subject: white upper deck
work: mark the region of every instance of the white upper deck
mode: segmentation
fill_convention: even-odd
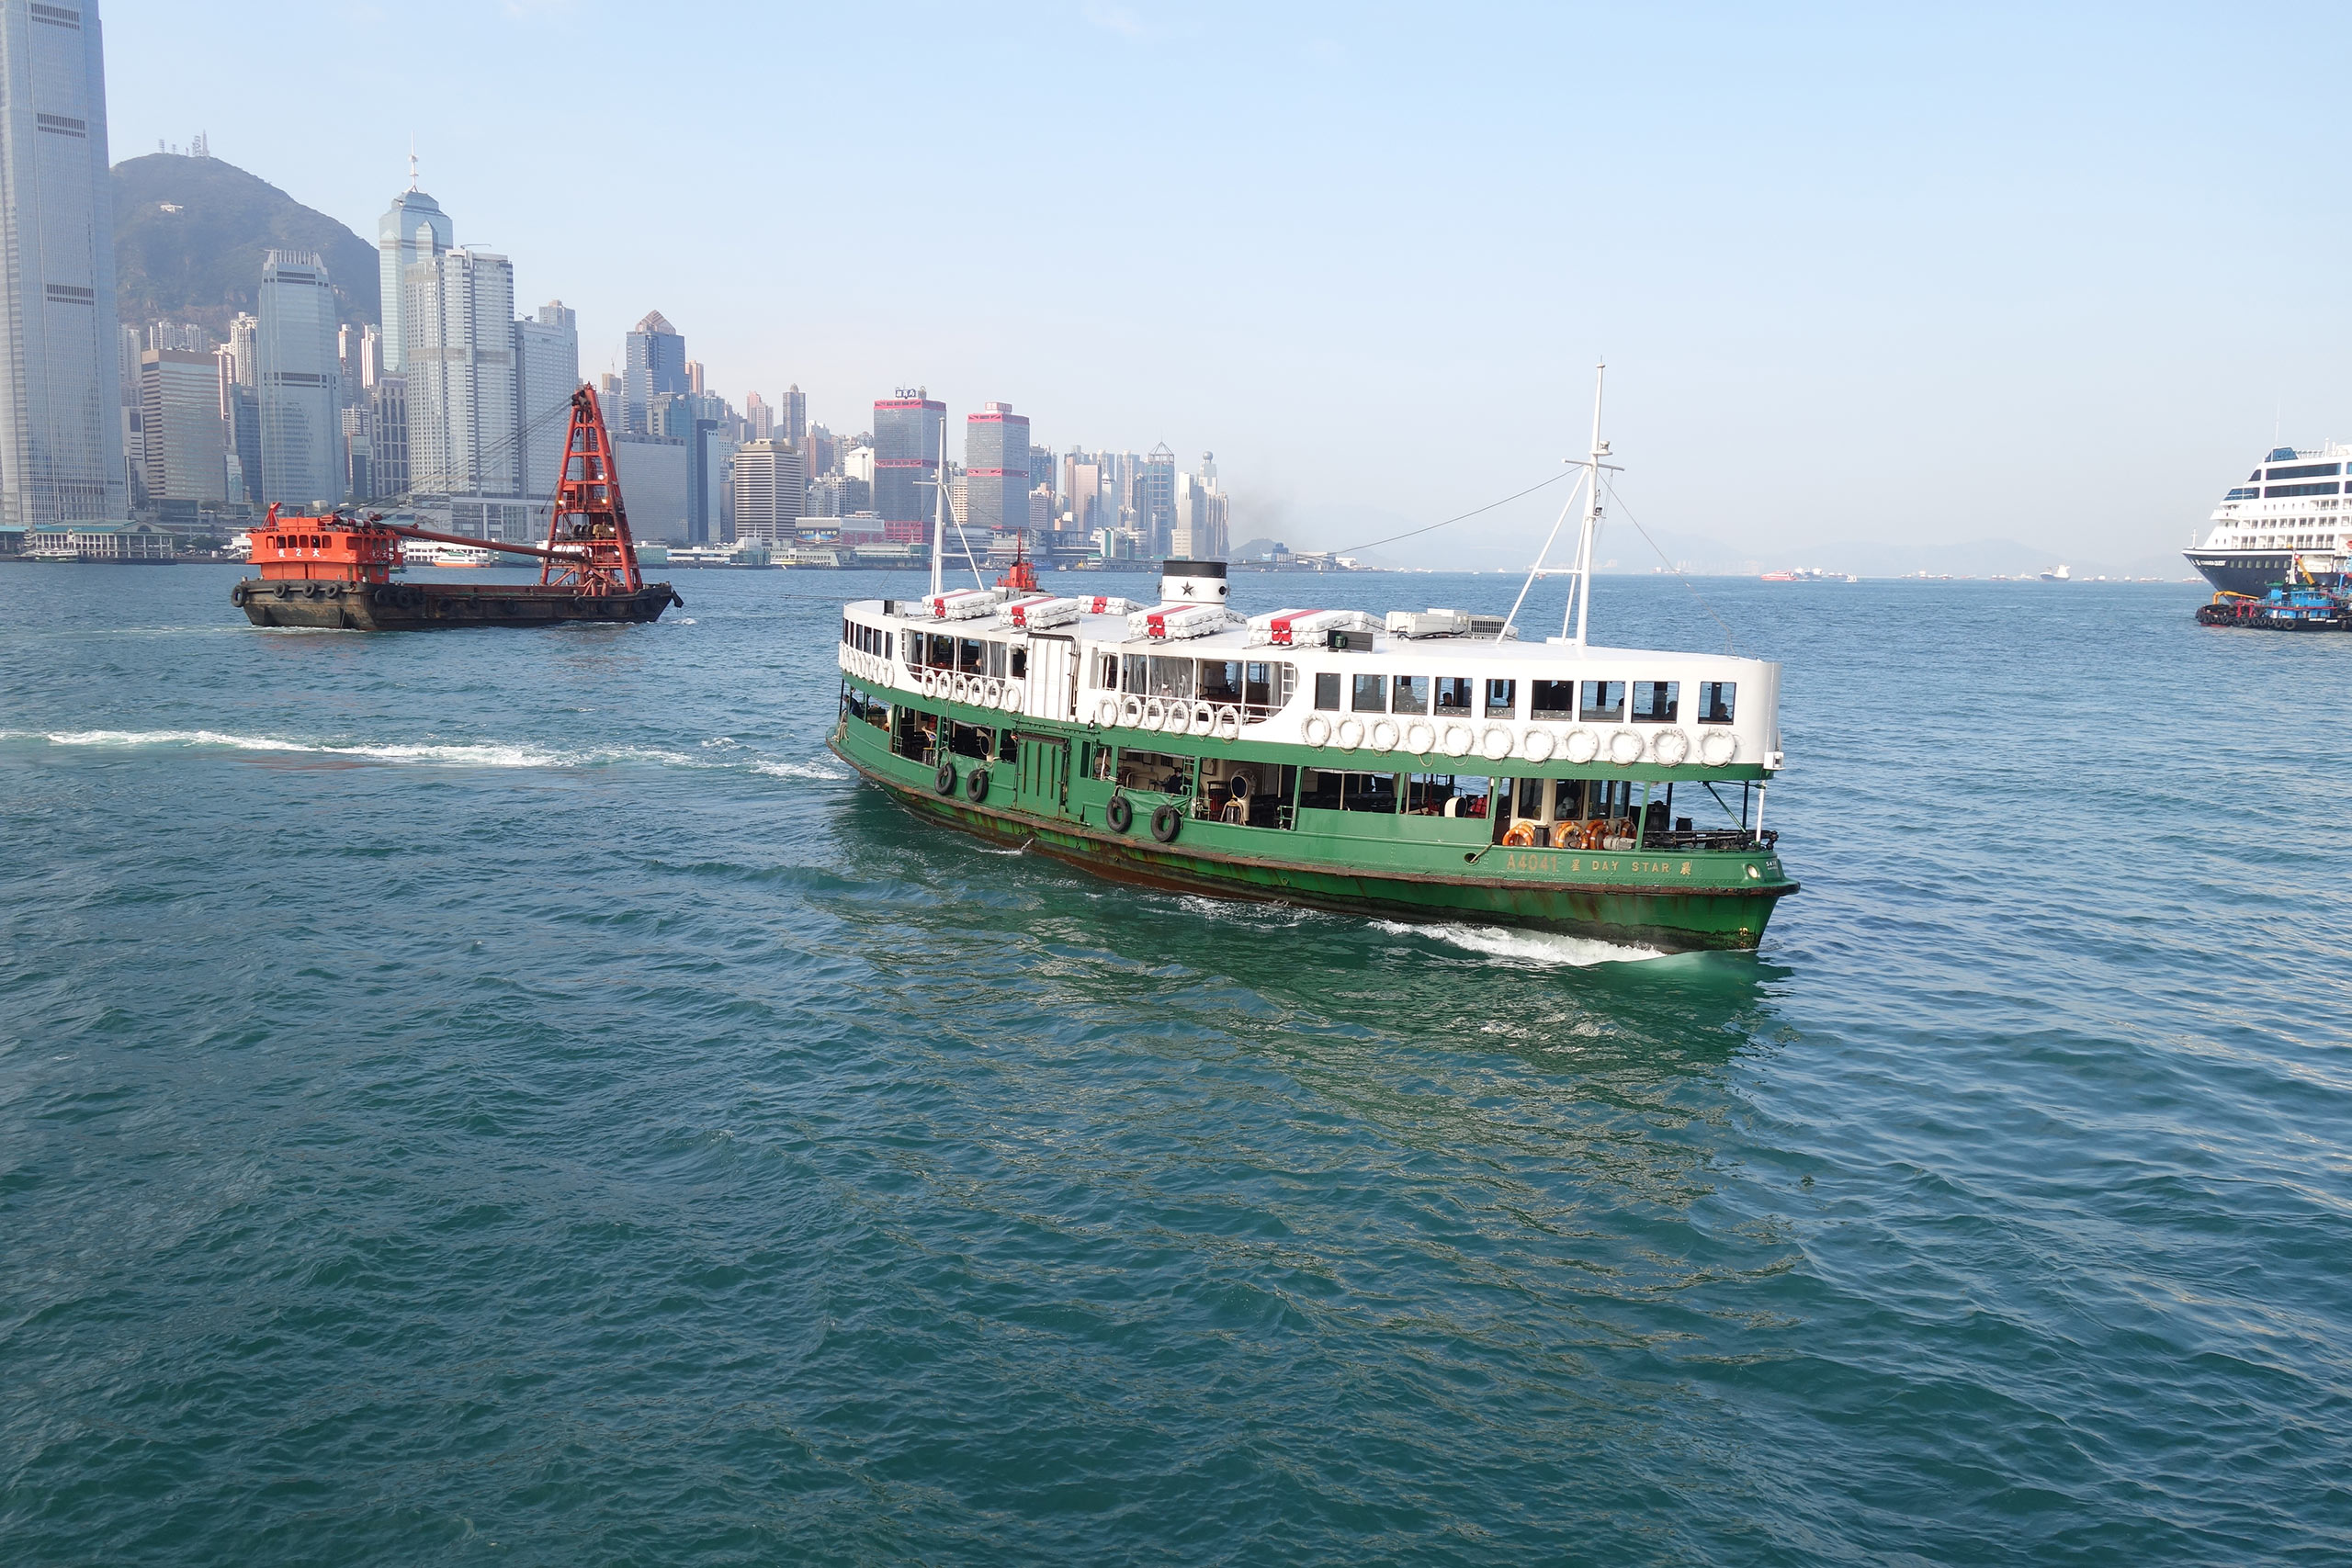
[[[2332,442],[2312,449],[2273,448],[2244,481],[2229,489],[2211,516],[2211,528],[2201,549],[2326,551],[2340,554],[2352,550],[2352,498],[2346,493],[2352,464],[2352,446]]]
[[[1118,729],[1266,740],[1373,758],[1467,757],[1533,762],[1781,767],[1778,663],[1722,654],[1579,646],[1569,640],[1521,641],[1448,612],[1316,616],[1304,606],[1288,627],[1224,611],[1221,568],[1212,592],[1199,579],[1163,578],[1160,607],[1053,592],[951,595],[952,607],[926,600],[858,602],[845,606],[842,667],[867,681],[941,699]],[[1009,600],[1037,609],[1046,626],[1017,626]]]

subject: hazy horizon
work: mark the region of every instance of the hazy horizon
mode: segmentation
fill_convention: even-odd
[[[208,131],[214,152],[374,238],[376,217],[405,182],[410,137],[460,241],[511,255],[522,310],[558,295],[580,310],[584,372],[613,367],[627,327],[659,308],[731,400],[799,383],[818,421],[856,431],[876,395],[919,382],[960,415],[1001,398],[1050,446],[1213,451],[1236,500],[1233,534],[1334,548],[1469,510],[1542,479],[1586,443],[1595,358],[1611,360],[1608,419],[1625,506],[1654,534],[1702,537],[1781,565],[1829,540],[1935,546],[2013,538],[2060,559],[2128,563],[2173,555],[2273,437],[2301,446],[2352,433],[2352,397],[2328,367],[2345,337],[2333,238],[2341,216],[2274,192],[2341,145],[2327,94],[2282,91],[2346,52],[2316,7],[1989,9],[1928,17],[1826,7],[1769,17],[1727,8],[1652,16],[1503,7],[1442,17],[1395,8],[1069,6],[989,13],[902,6],[897,32],[827,10],[649,14],[596,4],[187,7],[105,4],[113,160]],[[1404,565],[1523,562],[1566,486],[1384,554]],[[342,106],[376,83],[401,107]]]

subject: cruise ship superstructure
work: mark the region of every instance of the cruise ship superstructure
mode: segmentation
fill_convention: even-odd
[[[2347,507],[2346,469],[2352,461],[2352,446],[2330,443],[2316,448],[2275,447],[2242,483],[2230,489],[2213,511],[2206,540],[2184,553],[2189,563],[2219,590],[2257,596],[2300,571],[2314,578],[2340,575],[2352,557],[2352,507]]]

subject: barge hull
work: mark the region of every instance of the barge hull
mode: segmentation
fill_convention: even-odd
[[[434,629],[464,626],[521,627],[582,622],[650,624],[673,604],[683,604],[668,582],[651,583],[634,592],[587,594],[536,583],[384,583],[248,579],[239,582],[230,595],[254,626],[372,631]]]

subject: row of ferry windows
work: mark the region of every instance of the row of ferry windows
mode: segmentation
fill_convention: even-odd
[[[1629,685],[1632,723],[1676,723],[1682,716],[1681,682],[1670,681],[1529,681],[1527,712],[1521,713],[1519,680],[1487,679],[1480,693],[1472,678],[1329,672],[1316,674],[1315,707],[1325,712],[1343,710],[1353,712],[1444,716],[1527,717],[1539,721],[1627,722]],[[1735,721],[1736,682],[1713,681],[1698,682],[1694,721],[1701,724],[1730,724]]]

